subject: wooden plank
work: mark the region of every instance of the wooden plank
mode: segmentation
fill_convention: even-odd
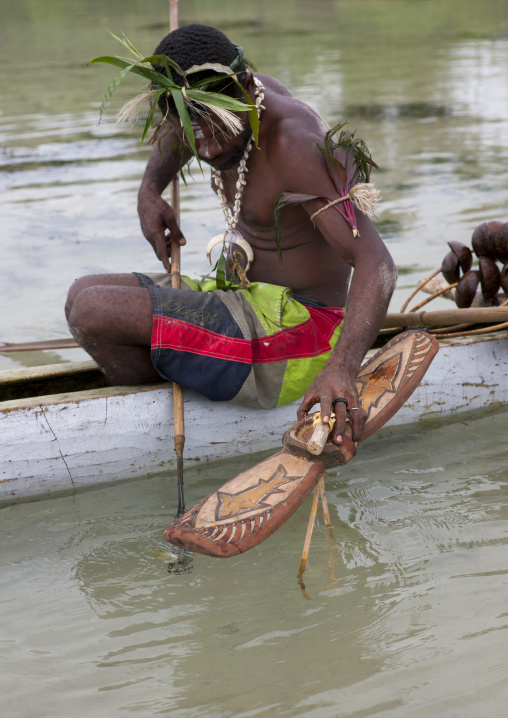
[[[85,360],[83,361],[77,361],[46,365],[34,367],[19,368],[10,370],[5,370],[0,372],[0,387],[5,384],[21,383],[27,380],[36,379],[44,379],[69,376],[89,371],[97,371],[100,369],[94,360]]]
[[[94,361],[81,361],[11,370],[0,372],[0,402],[36,396],[41,396],[72,391],[91,389],[108,386],[109,382],[99,369]]]

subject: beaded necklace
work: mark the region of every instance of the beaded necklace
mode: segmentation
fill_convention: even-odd
[[[248,261],[245,271],[247,271],[253,259],[253,253],[249,244],[236,229],[240,217],[242,196],[246,182],[245,176],[248,171],[247,163],[253,144],[253,137],[251,136],[238,167],[238,176],[236,184],[236,192],[232,208],[228,203],[224,191],[224,183],[221,171],[212,169],[212,178],[217,190],[217,194],[226,222],[226,232],[213,238],[209,243],[207,249],[207,257],[211,263],[211,249],[220,242],[225,245],[226,241],[237,244],[245,251]],[[254,76],[255,90],[255,102],[259,118],[264,107],[262,103],[264,98],[265,88],[259,79]]]

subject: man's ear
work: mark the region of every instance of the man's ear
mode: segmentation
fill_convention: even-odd
[[[247,93],[253,97],[254,95],[255,89],[254,76],[252,72],[246,71],[243,77],[242,84]]]

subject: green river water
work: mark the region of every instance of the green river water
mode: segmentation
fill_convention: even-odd
[[[333,542],[319,519],[315,530],[303,591],[296,579],[311,500],[268,541],[239,558],[221,561],[195,556],[183,569],[161,537],[175,510],[174,474],[166,474],[61,498],[6,507],[0,511],[0,681],[2,718],[113,716],[237,717],[270,716],[427,718],[488,716],[502,718],[508,714],[508,475],[507,412],[369,439],[352,463],[328,475],[327,488],[333,523]],[[486,219],[508,220],[508,3],[504,0],[283,0],[268,2],[180,0],[180,23],[201,22],[216,25],[242,46],[260,71],[277,76],[332,124],[346,118],[368,143],[381,171],[373,177],[383,196],[376,223],[399,268],[399,282],[390,308],[396,312],[418,280],[440,264],[451,239],[469,244],[473,228]],[[119,52],[108,31],[125,34],[148,55],[168,28],[166,0],[17,0],[0,0],[0,213],[0,341],[23,341],[69,336],[62,310],[68,286],[82,274],[107,271],[158,271],[158,262],[140,232],[136,212],[136,193],[149,150],[139,148],[139,134],[114,125],[114,113],[126,97],[140,90],[135,81],[119,89],[100,126],[97,107],[113,73],[106,66],[85,67],[91,57]],[[194,171],[194,180],[182,189],[182,225],[188,241],[182,256],[183,271],[193,276],[206,271],[204,251],[209,238],[223,230],[223,216],[205,178]],[[189,505],[262,457],[254,456],[214,464],[186,466],[186,498]],[[0,370],[86,357],[81,350],[0,356]]]

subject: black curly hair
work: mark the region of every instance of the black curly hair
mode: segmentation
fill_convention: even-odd
[[[176,63],[185,71],[193,66],[208,63],[218,63],[229,67],[238,57],[238,49],[225,34],[213,27],[199,24],[191,24],[175,30],[164,37],[157,46],[153,55],[165,55]],[[240,89],[232,81],[217,84],[212,88],[214,92],[224,92],[235,97],[243,97]],[[159,102],[159,106],[164,115],[168,109],[172,114],[176,114],[176,110],[173,100],[162,97]],[[243,59],[233,68],[240,83],[244,73],[247,69]],[[195,82],[214,75],[214,71],[207,70],[192,74],[192,78]],[[185,83],[182,76],[171,68],[172,80],[181,86]],[[162,66],[156,66],[157,71],[166,72]]]

